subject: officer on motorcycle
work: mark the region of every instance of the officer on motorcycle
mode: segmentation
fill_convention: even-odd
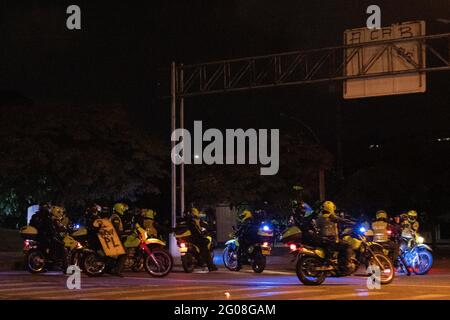
[[[119,236],[123,240],[128,236],[131,231],[131,227],[132,219],[131,219],[128,211],[129,209],[128,205],[121,203],[116,203],[113,207],[113,212],[110,218],[111,221]],[[116,263],[113,273],[122,278],[122,271],[124,267],[126,260],[126,254],[119,256]]]
[[[39,210],[31,217],[30,225],[34,227],[38,230],[38,244],[46,251],[48,251],[49,255],[60,262],[64,272],[67,267],[64,245],[60,232],[62,231],[60,223],[58,220],[60,218],[61,208],[59,207],[53,207],[47,203],[43,203],[39,206]]]
[[[197,246],[200,251],[200,255],[203,261],[202,262],[206,264],[209,271],[214,271],[218,270],[215,264],[214,264],[208,248],[208,240],[205,235],[208,227],[207,223],[200,219],[200,213],[197,208],[193,207],[188,214],[186,218],[186,222],[189,229],[192,235],[191,237],[193,244]]]
[[[339,264],[344,273],[351,269],[351,259],[353,252],[351,245],[340,239],[339,234],[339,224],[345,221],[336,214],[336,205],[330,201],[325,201],[322,205],[317,221],[317,225],[322,242],[328,249],[328,251],[338,251],[338,256]]]
[[[415,210],[411,210],[409,211],[408,211],[402,222],[402,237],[409,238],[413,238],[418,232],[419,227],[419,223],[417,220],[418,215],[416,211]]]
[[[313,246],[320,246],[321,242],[321,238],[318,234],[318,232],[315,219],[317,214],[302,201],[293,201],[293,213],[292,215],[295,225],[301,229],[302,235],[302,243]]]
[[[395,234],[392,234],[395,228],[395,226],[389,223],[388,216],[385,210],[380,210],[376,212],[376,219],[372,223],[372,229],[374,234],[373,237],[373,241],[379,243],[390,251],[392,252],[392,261],[396,262],[399,255],[399,248],[400,244],[395,238]]]
[[[257,236],[258,229],[258,225],[255,220],[252,213],[248,210],[244,210],[239,216],[239,224],[238,228],[236,232],[240,246],[241,254],[245,255],[247,252],[249,247],[253,244],[259,241],[258,234]]]
[[[157,213],[153,210],[151,209],[144,208],[140,209],[140,223],[146,231],[149,237],[158,238],[161,234],[163,232],[167,232],[170,230],[169,229],[161,225],[155,220],[156,216]]]

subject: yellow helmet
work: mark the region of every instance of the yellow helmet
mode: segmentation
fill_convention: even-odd
[[[156,212],[150,209],[142,209],[141,212],[144,217],[144,218],[151,219],[155,219],[156,213]]]
[[[199,219],[200,217],[200,213],[198,209],[194,207],[191,209],[191,213],[192,215],[195,219]]]
[[[244,210],[239,216],[240,222],[243,222],[251,218],[252,218],[252,214],[251,211],[247,210]]]
[[[376,212],[376,219],[379,220],[383,219],[387,219],[387,214],[384,210],[380,210]]]
[[[408,220],[412,221],[416,220],[418,215],[416,211],[415,210],[411,210],[407,212],[407,214]]]
[[[52,206],[51,209],[51,213],[54,218],[61,219],[64,215],[64,213],[65,209],[63,207],[59,206]]]
[[[128,205],[127,205],[123,203],[116,203],[113,208],[113,212],[114,212],[120,215],[124,215],[125,212],[129,209]]]
[[[322,210],[333,214],[334,212],[335,214],[336,206],[332,201],[325,201],[322,205]]]

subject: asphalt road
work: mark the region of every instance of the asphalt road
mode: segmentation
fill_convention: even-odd
[[[124,279],[108,275],[97,278],[90,278],[85,275],[81,276],[81,289],[69,290],[66,285],[68,277],[58,272],[52,272],[36,275],[20,271],[0,272],[0,299],[102,299],[195,300],[200,299],[219,300],[228,299],[232,300],[245,299],[312,299],[335,300],[381,299],[422,300],[431,299],[450,300],[450,267],[433,268],[429,274],[424,276],[414,276],[398,275],[392,284],[376,289],[369,290],[366,285],[366,279],[364,275],[340,278],[329,278],[322,285],[314,287],[302,285],[292,271],[265,270],[263,274],[256,274],[247,268],[238,272],[231,272],[221,268],[216,272],[187,274],[176,268],[166,278],[153,278],[145,273],[125,273]]]

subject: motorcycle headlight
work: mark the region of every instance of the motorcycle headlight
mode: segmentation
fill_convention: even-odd
[[[359,231],[364,234],[364,233],[367,231],[365,227],[361,227],[360,226]]]
[[[424,242],[424,238],[420,236],[417,238],[417,242],[420,244],[423,244]]]

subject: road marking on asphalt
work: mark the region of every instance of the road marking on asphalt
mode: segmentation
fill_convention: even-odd
[[[155,296],[151,295],[143,296],[135,298],[130,298],[132,299],[145,300],[150,298],[153,299],[163,299],[179,297],[185,297],[189,299],[198,300],[198,299],[202,300],[205,298],[196,297],[199,295],[207,295],[218,294],[216,299],[224,299],[225,292],[229,292],[231,299],[235,293],[244,291],[263,290],[271,287],[254,287],[236,288],[230,289],[226,287],[225,288],[219,289],[208,290],[200,292],[198,291],[189,292],[188,294],[184,293],[179,293],[179,292],[168,294]],[[209,296],[208,299],[212,299]]]
[[[28,292],[32,290],[40,290],[41,288],[50,289],[55,289],[63,287],[63,285],[59,286],[54,285],[37,287],[35,286],[30,286],[28,283],[28,287],[20,288],[2,288],[0,289],[0,293],[13,292],[19,292],[23,291]]]
[[[278,271],[266,270],[262,273],[265,275],[272,275],[270,274],[279,275],[291,275],[289,276],[295,275],[294,271],[289,272],[287,271]],[[255,274],[255,272],[251,270],[242,270],[242,273],[246,273]]]
[[[423,287],[430,288],[450,288],[450,286],[442,285],[431,285],[427,284],[415,285],[402,284],[394,283],[396,284],[392,284],[389,286],[396,287],[418,287],[425,288]]]
[[[446,294],[423,294],[425,295],[408,296],[410,297],[400,298],[396,299],[399,300],[421,300],[430,299],[432,300],[438,298],[445,298],[450,299],[450,295]]]
[[[77,299],[90,298],[98,296],[105,296],[124,295],[132,293],[140,294],[154,292],[158,297],[161,292],[170,291],[182,291],[200,289],[207,288],[209,287],[187,287],[165,288],[154,288],[150,289],[143,286],[137,289],[130,290],[130,287],[118,287],[110,288],[106,287],[99,289],[92,288],[90,291],[95,290],[92,292],[82,293],[83,289],[79,290],[70,290],[72,291],[65,290],[64,292],[56,297],[52,296],[48,296],[44,294],[41,296],[42,298],[57,299],[61,299],[61,295],[65,298]],[[105,289],[108,291],[103,291],[100,289]]]
[[[282,295],[289,294],[315,294],[317,293],[327,291],[324,289],[318,289],[308,288],[308,290],[299,290],[297,289],[293,290],[273,291],[269,291],[252,294],[240,294],[236,297],[233,299],[244,299],[255,298],[266,297]]]
[[[317,297],[309,297],[297,298],[293,300],[302,300],[306,299],[311,300],[350,300],[350,298],[368,297],[381,295],[388,294],[387,292],[371,292],[368,294],[361,295],[363,294],[355,292],[353,293],[342,294],[326,295],[321,295]]]

